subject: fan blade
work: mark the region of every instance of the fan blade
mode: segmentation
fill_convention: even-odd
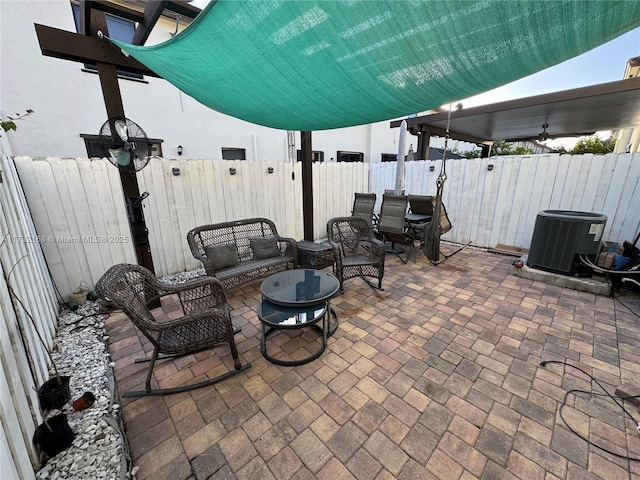
[[[128,128],[127,123],[123,120],[116,120],[114,123],[114,127],[116,131],[116,132],[120,138],[121,139],[126,142],[127,141],[129,137],[128,132]]]
[[[124,166],[129,166],[132,160],[131,152],[123,148],[118,148],[116,149],[108,149],[111,158],[115,161],[116,165],[126,167]]]

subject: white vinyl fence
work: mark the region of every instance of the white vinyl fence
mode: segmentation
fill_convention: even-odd
[[[640,230],[640,154],[616,154],[600,155],[586,154],[582,155],[540,155],[476,159],[448,160],[443,200],[453,226],[452,230],[443,237],[447,240],[462,243],[472,242],[475,246],[492,247],[501,244],[527,249],[530,245],[537,213],[544,210],[567,210],[592,212],[606,215],[608,219],[602,239],[615,242],[632,241]],[[442,161],[405,162],[405,193],[436,195],[436,180],[441,168]],[[379,207],[384,189],[393,189],[395,181],[395,162],[371,164],[369,191],[377,193]]]
[[[603,239],[614,241],[632,240],[640,228],[640,155],[588,155],[542,155],[447,161],[447,178],[443,197],[453,228],[443,239],[483,247],[494,247],[501,244],[522,248],[529,248],[537,212],[550,209],[578,210],[605,214],[608,218]],[[281,235],[301,239],[303,235],[301,167],[300,163],[209,160],[168,160],[155,158],[137,175],[141,192],[150,192],[143,204],[156,274],[163,275],[202,267],[191,255],[186,242],[186,232],[198,225],[254,217],[267,217],[274,221]],[[104,160],[19,157],[15,160],[42,246],[57,287],[65,297],[83,281],[93,286],[107,268],[118,262],[136,262],[117,169]],[[313,165],[314,205],[314,233],[316,239],[326,238],[326,221],[334,216],[349,215],[355,192],[375,192],[378,197],[378,209],[385,189],[392,189],[395,184],[396,162],[370,164],[356,163],[325,163]],[[409,194],[435,194],[441,161],[406,162],[405,191]],[[179,175],[173,175],[173,168],[179,168]]]
[[[2,479],[34,479],[34,469],[38,460],[32,446],[31,437],[42,418],[38,409],[38,399],[34,389],[49,379],[47,354],[37,336],[36,327],[46,344],[51,347],[57,324],[57,301],[39,243],[34,240],[37,235],[12,160],[0,154],[0,262],[2,270],[0,277],[0,422],[2,426],[0,437],[0,464],[2,468]],[[35,325],[29,320],[22,307],[10,294],[9,285],[35,320]]]

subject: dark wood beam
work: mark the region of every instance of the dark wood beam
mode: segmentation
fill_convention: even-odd
[[[416,135],[418,136],[417,151],[416,152],[418,160],[429,160],[429,156],[430,136],[431,138],[430,132],[421,132]]]
[[[300,131],[301,141],[302,172],[303,214],[304,240],[314,242],[313,213],[313,189],[312,162],[313,158],[312,145],[312,131]]]
[[[84,63],[96,65],[98,62],[113,65],[124,71],[157,77],[158,75],[131,57],[127,57],[115,46],[105,39],[74,33],[43,25],[35,24],[36,33],[38,38],[42,54],[48,56]]]
[[[485,139],[473,136],[450,130],[449,133],[449,137],[453,139],[467,142],[472,143],[486,143],[490,141],[490,140]],[[423,124],[419,126],[420,130],[421,131],[425,132],[429,131],[431,135],[435,135],[443,137],[447,136],[446,135],[446,129],[432,125]]]
[[[79,5],[80,24],[80,28],[79,33],[87,36],[91,34],[91,1],[80,0]]]
[[[148,2],[145,8],[142,22],[139,22],[133,37],[132,44],[137,45],[144,45],[157,21],[165,8],[170,2],[167,0],[159,1]]]
[[[412,134],[417,135],[419,131],[424,134],[433,135],[444,137],[446,133],[446,129],[426,122],[428,116],[416,117],[422,120],[417,122],[415,118],[407,119],[409,130]],[[482,144],[492,143],[490,139],[486,139],[450,130],[449,134],[450,138],[471,143]],[[399,128],[402,120],[395,120],[390,123],[390,128]]]

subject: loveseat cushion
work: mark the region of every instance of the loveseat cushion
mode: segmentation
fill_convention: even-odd
[[[265,237],[257,237],[249,239],[250,245],[250,249],[252,250],[254,259],[265,259],[280,256],[281,252],[278,246],[276,236],[269,236]]]
[[[236,246],[232,242],[227,244],[215,245],[204,248],[205,254],[210,261],[212,266],[216,270],[218,270],[236,265],[239,261]]]

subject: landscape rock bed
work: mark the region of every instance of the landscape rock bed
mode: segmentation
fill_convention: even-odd
[[[136,477],[129,470],[129,457],[126,439],[122,433],[119,405],[114,402],[113,366],[107,349],[104,323],[105,315],[100,313],[101,303],[88,301],[75,312],[66,311],[61,314],[52,354],[60,375],[70,375],[71,400],[61,408],[42,412],[46,419],[60,413],[66,413],[71,428],[76,435],[71,446],[48,460],[43,453],[43,466],[36,474],[36,479],[65,479],[72,480],[101,479],[116,480]],[[72,402],[86,392],[92,392],[95,396],[95,403],[90,407],[80,411],[72,409]]]

